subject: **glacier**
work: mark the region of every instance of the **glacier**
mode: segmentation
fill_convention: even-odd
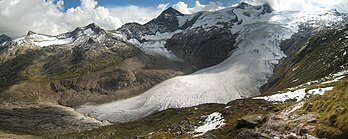
[[[238,48],[232,52],[229,58],[217,65],[203,69],[189,75],[176,77],[163,82],[155,86],[139,96],[127,99],[99,105],[88,104],[80,106],[77,111],[95,118],[99,120],[107,120],[113,122],[125,122],[132,121],[151,114],[155,112],[171,108],[176,108],[189,107],[206,103],[227,103],[233,100],[246,98],[260,95],[259,91],[259,87],[266,83],[269,76],[273,73],[273,69],[280,59],[287,56],[281,50],[279,46],[282,41],[290,38],[293,34],[297,32],[301,23],[311,23],[312,26],[323,25],[329,25],[333,22],[341,19],[330,11],[322,10],[323,11],[297,12],[276,12],[256,17],[245,17],[240,10],[235,12],[238,18],[245,18],[243,24],[231,28],[231,32],[239,32],[239,36],[236,44]],[[204,25],[201,22],[196,24]],[[218,14],[214,11],[213,15]],[[205,17],[211,16],[206,14]]]

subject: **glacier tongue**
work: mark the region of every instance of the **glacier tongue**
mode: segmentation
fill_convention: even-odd
[[[258,88],[266,82],[268,77],[273,73],[274,66],[279,60],[286,56],[279,47],[280,42],[291,37],[291,35],[297,31],[299,24],[304,20],[301,18],[295,18],[300,14],[295,12],[290,12],[286,13],[275,13],[266,17],[268,19],[256,20],[247,24],[243,24],[243,28],[241,28],[240,35],[237,41],[238,49],[233,52],[231,56],[220,64],[198,71],[190,75],[177,77],[170,79],[159,84],[147,91],[141,95],[128,99],[100,105],[84,105],[76,110],[82,113],[87,114],[100,120],[108,120],[114,122],[125,122],[134,120],[148,115],[154,112],[171,108],[189,107],[205,103],[226,103],[233,100],[243,98],[259,95]],[[308,19],[313,19],[313,17],[308,17]]]

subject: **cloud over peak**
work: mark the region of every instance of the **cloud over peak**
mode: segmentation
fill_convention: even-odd
[[[25,34],[28,30],[32,30],[36,32],[44,33],[49,34],[57,34],[69,31],[79,26],[83,26],[93,22],[108,29],[113,29],[118,27],[122,25],[120,19],[116,17],[111,15],[109,10],[106,8],[101,6],[97,6],[97,2],[93,0],[82,0],[81,5],[75,8],[71,8],[64,12],[62,11],[64,4],[64,0],[2,0],[0,3],[0,33],[4,33],[16,37]]]
[[[240,1],[245,2],[254,5],[259,5],[264,3],[267,2],[272,6],[272,8],[278,11],[294,11],[313,10],[319,8],[323,8],[336,9],[340,12],[348,12],[348,0],[242,0]]]
[[[184,14],[190,14],[195,13],[201,11],[214,11],[219,10],[225,8],[222,3],[216,2],[210,2],[206,5],[201,4],[199,1],[195,1],[195,3],[194,7],[190,7],[184,2],[181,1],[176,4],[173,5],[173,9],[174,8]]]
[[[93,22],[105,29],[117,29],[125,23],[132,22],[137,22],[143,24],[156,17],[169,6],[169,3],[165,3],[152,7],[142,7],[133,5],[108,7],[99,6],[97,0],[81,0],[79,6],[72,8],[70,8],[64,11],[64,0],[0,0],[0,34],[6,34],[13,37],[18,37],[24,35],[30,30],[36,32],[54,35],[70,31],[77,27],[84,26]],[[211,2],[206,5],[202,4],[197,0],[194,7],[190,7],[182,1],[172,6],[181,12],[188,14],[194,13],[200,11],[210,11],[224,8],[219,3]]]

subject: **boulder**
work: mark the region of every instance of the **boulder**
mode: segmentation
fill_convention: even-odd
[[[267,116],[262,114],[258,114],[254,115],[248,115],[243,117],[239,119],[236,127],[239,128],[254,128],[258,125],[264,122],[267,118]]]

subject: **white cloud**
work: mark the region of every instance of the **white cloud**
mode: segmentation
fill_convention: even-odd
[[[348,0],[302,0],[240,0],[243,2],[249,3],[255,5],[259,5],[263,3],[268,2],[275,10],[280,11],[287,11],[291,10],[292,11],[311,10],[318,8],[323,7],[331,9],[336,9],[340,12],[348,12]]]
[[[121,21],[116,17],[111,15],[108,9],[104,8],[106,7],[97,6],[97,2],[93,0],[82,0],[81,5],[75,8],[71,8],[64,12],[62,11],[64,4],[64,0],[17,0],[2,0],[0,3],[0,33],[4,33],[16,37],[23,35],[29,30],[42,33],[51,34],[57,34],[65,32],[70,31],[78,26],[84,26],[90,23],[94,22],[103,27],[107,29],[114,29],[122,25]]]
[[[97,0],[81,0],[80,6],[63,11],[64,5],[64,1],[62,0],[0,0],[0,34],[6,34],[14,37],[18,37],[26,34],[30,30],[36,32],[54,35],[70,31],[77,27],[86,25],[93,22],[106,29],[116,29],[128,22],[137,22],[144,23],[157,16],[169,5],[167,4],[161,4],[154,8],[148,7],[131,6],[106,8],[107,7],[99,6]]]
[[[157,7],[157,9],[152,7],[141,7],[133,5],[131,5],[123,7],[115,7],[109,8],[111,14],[116,16],[124,23],[133,22],[137,22],[143,24],[158,16],[161,12],[167,8],[169,4],[159,4]]]
[[[219,10],[224,8],[221,3],[215,2],[210,2],[207,4],[206,5],[202,4],[198,1],[195,2],[195,6],[193,7],[189,7],[187,6],[189,5],[184,2],[181,1],[179,2],[178,3],[173,5],[173,9],[174,8],[184,14],[190,14],[195,13],[201,11],[214,11]]]
[[[26,34],[30,30],[40,33],[55,35],[70,31],[77,27],[86,25],[93,22],[106,29],[117,29],[125,23],[132,22],[145,23],[159,15],[164,10],[167,8],[169,4],[160,4],[156,7],[143,7],[131,5],[120,7],[108,7],[98,6],[97,0],[81,0],[81,5],[67,10],[68,11],[63,11],[64,7],[64,0],[0,0],[0,34],[6,34],[14,37],[18,37]],[[197,0],[194,7],[190,7],[182,1],[172,6],[180,11],[180,12],[188,14],[200,11],[212,11],[224,8],[221,3],[211,2],[205,5],[201,3]]]

